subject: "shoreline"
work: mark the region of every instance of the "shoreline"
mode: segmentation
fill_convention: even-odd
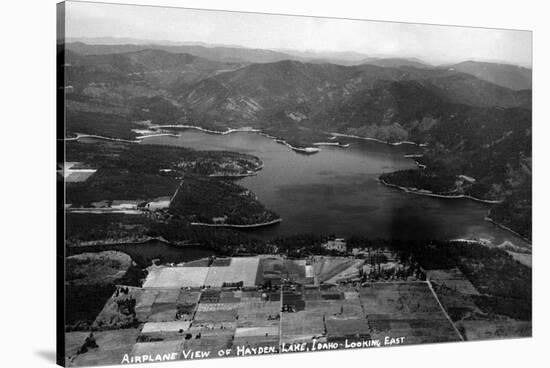
[[[253,128],[249,127],[243,128],[229,128],[225,131],[219,131],[207,129],[199,126],[180,124],[170,124],[166,125],[151,125],[150,128],[162,129],[166,128],[171,129],[169,128],[190,129],[194,129],[208,133],[212,134],[225,135],[237,132],[260,132],[260,130]]]
[[[82,138],[90,138],[109,141],[129,143],[142,143],[143,139],[162,136],[166,136],[179,137],[179,134],[169,133],[161,133],[146,135],[137,136],[135,141],[117,138],[108,137],[97,135],[83,134],[77,133],[77,137],[65,138],[65,141],[77,141]],[[252,172],[243,174],[212,174],[207,176],[211,177],[243,178],[257,175],[260,170],[263,169],[263,162],[259,167]],[[257,132],[254,130],[238,130],[234,129],[230,133],[240,131],[244,132],[249,131]],[[196,129],[202,130],[206,132],[211,132],[214,134],[219,134],[214,131],[209,131],[202,129],[199,127]],[[228,133],[218,133],[221,134],[230,134]],[[300,149],[294,147],[292,149]],[[80,169],[83,170],[89,170],[87,169]]]
[[[372,141],[389,145],[396,146],[404,145],[404,144],[417,146],[420,147],[426,147],[428,143],[418,143],[410,141],[402,141],[394,142],[386,141],[375,138],[369,137],[365,137],[354,135],[340,133],[334,132],[330,132],[329,134],[335,137],[341,137],[357,139],[363,140]]]
[[[148,211],[144,211],[137,209],[118,209],[109,207],[107,208],[69,208],[71,207],[65,209],[66,212],[79,214],[86,213],[94,214],[119,213],[130,215],[139,215],[144,214]]]
[[[77,244],[69,245],[69,247],[81,248],[84,247],[104,246],[121,245],[137,245],[144,244],[151,241],[159,241],[168,244],[173,245],[173,244],[161,236],[157,237],[144,236],[137,239],[129,240],[124,238],[116,240],[112,239],[113,240],[103,240],[85,241],[81,243]]]
[[[491,240],[483,239],[475,240],[477,239],[457,238],[448,240],[451,242],[455,242],[473,244],[477,244],[488,247],[493,248],[501,249],[506,251],[510,251],[516,253],[527,254],[531,255],[531,249],[521,247],[514,244],[507,240],[500,244],[494,244]],[[507,241],[513,245],[502,245]]]
[[[274,225],[279,223],[282,222],[282,218],[279,218],[274,220],[262,223],[250,224],[246,225],[232,224],[213,224],[197,222],[191,222],[190,225],[193,226],[218,227],[239,228],[239,229],[244,228],[244,229],[249,228],[256,228]]]
[[[404,187],[394,184],[388,183],[382,179],[378,178],[379,182],[389,187],[401,190],[407,193],[413,194],[433,197],[445,199],[467,199],[487,204],[498,204],[503,202],[500,200],[486,200],[474,197],[467,195],[445,195],[433,193],[429,191],[424,192],[415,188]]]
[[[248,170],[246,173],[238,174],[209,174],[208,177],[221,178],[234,178],[236,179],[257,176],[264,167],[264,162],[259,159],[260,163],[257,167],[252,170]]]
[[[312,147],[303,147],[305,148],[297,147],[293,146],[284,140],[280,139],[276,138],[278,139],[274,139],[275,142],[286,146],[292,150],[299,153],[311,154],[318,153],[320,150],[318,148]]]
[[[158,129],[168,129],[173,128],[180,129],[193,129],[201,131],[209,134],[226,135],[233,133],[246,132],[252,132],[273,140],[278,143],[282,144],[288,147],[292,150],[301,153],[311,154],[319,152],[319,149],[314,147],[299,147],[293,146],[286,141],[282,139],[275,137],[263,132],[259,129],[254,128],[250,127],[240,128],[229,128],[224,131],[218,131],[204,128],[199,126],[189,125],[182,125],[174,124],[172,125],[151,125],[151,128]]]
[[[135,138],[140,141],[146,138],[156,137],[163,136],[168,136],[179,137],[179,135],[178,134],[170,133],[154,133],[156,134],[142,135]]]
[[[263,132],[259,129],[250,127],[240,128],[229,128],[224,131],[220,131],[208,129],[199,126],[179,124],[168,124],[164,125],[151,125],[150,128],[155,129],[194,129],[208,134],[225,135],[242,132],[252,132],[273,140],[278,143],[282,144],[286,146],[297,153],[314,154],[320,152],[319,146],[333,146],[343,148],[348,148],[350,144],[343,144],[339,142],[316,142],[312,143],[313,147],[306,146],[302,147],[293,146],[285,140]],[[91,138],[110,141],[130,143],[142,143],[144,139],[153,137],[166,136],[179,137],[179,134],[171,133],[156,133],[137,136],[135,140],[122,139],[90,134],[83,134],[77,133],[77,137],[65,138],[66,141],[77,141],[81,138]],[[397,146],[403,144],[409,144],[419,146],[423,146],[414,142],[405,141],[393,143],[387,142],[373,138],[368,138],[337,133],[329,133],[333,135],[328,139],[335,139],[336,136],[340,136],[375,141],[381,143]]]
[[[240,174],[212,174],[208,175],[208,177],[219,178],[244,178],[248,177],[257,176],[260,170],[250,173]]]
[[[420,163],[416,160],[414,160],[414,163],[421,169],[425,169],[428,167],[425,165]]]
[[[489,213],[484,219],[485,221],[489,222],[498,227],[513,234],[521,239],[530,245],[532,245],[532,241],[517,232],[506,226],[497,222],[489,217]]]
[[[98,135],[77,133],[77,137],[65,138],[65,141],[77,141],[82,138],[90,138],[102,140],[112,141],[116,142],[133,143],[139,143],[140,141],[139,139],[133,140],[124,139],[118,138],[107,137]]]
[[[278,143],[284,144],[291,149],[297,152],[311,154],[321,151],[315,147],[297,147],[280,138],[271,135],[264,132],[259,129],[250,127],[240,128],[229,128],[224,131],[220,131],[204,128],[200,126],[181,124],[166,124],[164,125],[150,125],[149,127],[153,129],[195,129],[209,134],[226,135],[233,133],[246,132],[252,132],[273,140]],[[77,137],[65,138],[66,141],[77,141],[81,138],[92,138],[117,142],[136,143],[141,143],[143,139],[160,136],[168,136],[179,137],[179,134],[171,133],[157,133],[137,136],[135,140],[122,139],[90,134],[85,134],[77,133]],[[394,146],[398,146],[406,144],[421,147],[426,147],[427,143],[418,143],[410,141],[402,141],[394,142],[386,141],[375,138],[333,132],[329,132],[329,140],[333,140],[337,137],[341,137],[371,141]],[[312,146],[334,146],[342,148],[348,148],[350,144],[343,144],[339,142],[313,142]],[[418,155],[406,155],[412,157],[421,157]]]
[[[490,249],[499,249],[505,252],[518,262],[532,269],[532,250],[520,247],[516,245],[510,241],[506,240],[500,244],[494,244],[491,242],[485,243],[481,241],[469,239],[458,238],[456,239],[452,239],[449,241],[453,242],[473,244],[486,247]],[[502,245],[507,242],[512,245]],[[520,239],[524,240],[521,236]]]
[[[333,146],[343,148],[347,148],[351,145],[347,144],[343,144],[339,142],[316,142],[312,144],[315,146]]]

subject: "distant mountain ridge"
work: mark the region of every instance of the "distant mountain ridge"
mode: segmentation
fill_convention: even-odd
[[[480,79],[505,87],[516,90],[528,89],[532,88],[532,69],[506,64],[470,61],[464,62],[449,66],[449,68],[465,73],[470,74]]]
[[[76,86],[91,82],[106,82],[111,83],[115,81],[128,83],[135,82],[141,78],[145,78],[148,83],[157,83],[157,87],[179,82],[191,83],[219,72],[236,69],[244,65],[240,63],[224,63],[185,53],[174,53],[163,50],[151,49],[140,49],[136,51],[102,54],[80,54],[70,50],[66,50],[66,58],[68,78]]]
[[[156,49],[174,53],[186,53],[220,62],[234,62],[267,63],[288,60],[315,63],[329,63],[349,66],[363,64],[370,64],[382,66],[402,66],[431,67],[431,65],[415,58],[372,57],[360,53],[346,52],[303,52],[292,50],[280,50],[254,49],[236,46],[218,45],[210,45],[202,43],[166,43],[158,44],[125,38],[120,39],[120,43],[96,43],[90,44],[79,41],[66,42],[66,49],[84,55],[95,55],[121,53],[134,52],[147,49]]]
[[[349,66],[365,64],[394,68],[407,67],[424,68],[429,69],[438,68],[470,74],[477,78],[497,85],[515,90],[532,89],[532,69],[509,64],[474,61],[467,61],[437,67],[413,57],[396,57],[370,56],[354,52],[329,52],[281,50],[254,49],[231,45],[213,45],[197,42],[180,43],[165,41],[159,42],[126,38],[117,39],[105,38],[93,38],[85,41],[93,43],[86,43],[72,38],[66,44],[66,49],[84,55],[97,54],[95,55],[134,52],[149,49],[155,49],[175,53],[185,53],[219,62],[234,63],[269,63],[287,60],[293,60],[312,63],[328,63]]]
[[[367,64],[379,66],[384,67],[401,67],[406,66],[420,68],[433,68],[433,66],[420,60],[416,58],[377,58],[371,57],[361,61],[362,64]]]
[[[170,45],[148,44],[110,44],[106,45],[96,44],[91,45],[80,42],[66,43],[66,49],[84,55],[99,55],[121,53],[135,52],[147,49],[152,49],[165,51],[173,53],[184,53],[220,62],[239,62],[260,63],[273,62],[282,60],[293,59],[291,55],[269,50],[223,47],[208,47],[200,45]]]
[[[286,59],[290,59],[307,62],[323,62],[336,63],[342,65],[354,65],[379,60],[406,60],[417,63],[427,65],[431,67],[448,67],[454,65],[466,63],[495,64],[505,66],[518,67],[529,70],[531,68],[508,63],[504,61],[488,60],[478,60],[474,61],[470,60],[461,62],[449,62],[442,64],[425,62],[422,57],[407,55],[407,56],[391,54],[369,54],[353,51],[329,51],[309,50],[252,48],[246,46],[230,44],[216,44],[201,42],[141,39],[125,37],[118,38],[112,37],[70,37],[65,40],[66,45],[75,44],[83,44],[91,47],[106,46],[129,46],[151,48],[174,47],[198,46],[210,49],[220,48],[223,49],[273,52],[279,57],[273,58],[269,58],[264,62],[272,62]]]

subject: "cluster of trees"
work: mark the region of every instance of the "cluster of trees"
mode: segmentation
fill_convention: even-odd
[[[80,133],[93,135],[97,135],[132,140],[138,135],[131,131],[140,127],[140,126],[127,117],[118,114],[86,111],[77,111],[68,109],[66,113],[66,134],[71,135],[76,133]]]
[[[69,301],[65,304],[65,327],[66,331],[83,330],[87,330],[91,328],[96,316],[100,313],[108,299],[112,296],[116,289],[115,285],[109,284],[77,285],[65,284],[65,300]]]
[[[299,234],[283,237],[279,237],[273,240],[272,244],[276,247],[278,254],[284,254],[291,258],[296,258],[311,255],[323,255],[328,253],[322,246],[323,237],[316,234],[307,233],[305,234]]]
[[[135,316],[136,312],[135,313],[136,299],[132,298],[128,298],[126,299],[121,299],[116,301],[117,305],[117,308],[119,312],[127,316]]]
[[[425,280],[425,273],[421,271],[419,267],[414,265],[410,265],[408,266],[399,266],[389,269],[373,268],[370,272],[362,274],[362,281],[391,280],[389,279],[406,280],[408,277],[413,276],[417,279]]]
[[[128,294],[128,289],[117,289],[116,284],[121,284],[131,286],[141,286],[143,281],[146,277],[147,271],[136,265],[132,265],[123,277],[110,283],[74,284],[67,282],[65,286],[66,299],[65,312],[66,319],[65,324],[66,331],[94,329],[98,327],[94,323],[97,317],[111,296],[116,292],[117,295],[124,293]],[[135,306],[136,300],[131,298],[117,300],[117,307],[119,312],[127,316],[135,315]]]
[[[147,232],[152,223],[147,217],[134,215],[132,216],[127,216],[123,214],[88,214],[66,213],[66,242],[68,246],[74,245],[86,241],[93,241],[110,240],[133,238],[138,239]]]
[[[105,259],[79,258],[75,259],[74,258],[70,259],[67,259],[65,263],[66,276],[65,277],[66,281],[72,281],[81,279],[85,279],[88,275],[87,276],[87,271],[91,270],[98,266],[103,268],[120,269],[121,265],[121,261],[114,259]]]
[[[506,298],[522,299],[530,302],[532,294],[531,284],[532,280],[531,269],[515,260],[506,251],[495,248],[490,248],[479,244],[447,241],[420,241],[416,242],[393,242],[393,247],[404,257],[410,258],[417,262],[424,269],[442,269],[459,268],[481,293]]]
[[[435,172],[431,169],[419,170],[405,170],[382,174],[380,179],[389,184],[410,188],[422,189],[431,191],[438,194],[449,194],[456,189],[456,176],[448,173]],[[462,194],[460,193],[452,193],[455,194]]]
[[[527,181],[519,188],[511,193],[503,202],[492,207],[488,216],[493,220],[502,225],[512,229],[527,239],[532,239],[532,202],[531,177],[529,176]]]
[[[484,295],[474,295],[472,297],[476,305],[483,311],[492,315],[502,315],[519,320],[532,321],[532,304],[530,299],[507,297]]]
[[[175,121],[186,114],[182,111],[169,100],[161,96],[154,96],[150,97],[146,96],[137,96],[127,100],[128,105],[134,107],[133,114],[134,118],[141,120],[151,120],[158,124],[172,124]]]
[[[245,225],[263,223],[275,220],[279,217],[263,206],[252,193],[230,181],[206,177],[188,175],[184,178],[178,191],[170,204],[169,213],[184,218],[191,222],[214,223],[213,219],[225,216],[222,223]]]
[[[190,226],[184,221],[173,220],[165,223],[152,223],[146,235],[154,237],[162,237],[167,240],[174,243],[184,242],[188,244],[196,245],[202,248],[210,250],[221,256],[229,256],[241,251],[258,254],[267,253],[262,251],[266,249],[265,241],[255,237],[249,236],[245,233],[225,228],[210,228],[194,226]]]
[[[67,202],[75,206],[88,206],[92,203],[104,200],[127,199],[140,199],[145,200],[163,196],[171,196],[176,190],[180,182],[177,177],[187,174],[201,176],[207,176],[213,174],[238,175],[257,170],[261,164],[261,160],[254,156],[239,153],[214,151],[195,151],[188,148],[157,145],[144,145],[107,142],[100,142],[93,144],[81,144],[74,142],[67,142],[66,157],[67,161],[83,162],[99,170],[84,182],[68,183],[66,188]],[[228,187],[220,179],[210,178],[203,178],[209,181],[208,189],[217,189],[211,186]],[[171,173],[163,174],[160,169],[172,169]],[[239,193],[245,189],[233,185]],[[192,185],[193,178],[191,176],[189,185]]]
[[[531,215],[531,167],[532,147],[531,110],[524,107],[488,107],[444,104],[429,113],[438,121],[425,131],[411,124],[412,140],[428,142],[428,147],[419,161],[428,167],[426,169],[401,171],[382,175],[381,179],[391,184],[429,190],[441,194],[446,194],[452,191],[483,199],[504,200],[504,205],[494,207],[495,219],[530,239]],[[466,175],[474,178],[475,182],[455,185],[458,175]]]
[[[139,199],[144,200],[165,196],[169,196],[175,192],[180,182],[174,178],[156,174],[136,173],[131,173],[123,169],[101,168],[87,180],[83,182],[76,182],[66,186],[66,201],[76,207],[80,206],[89,207],[94,202],[109,200]]]

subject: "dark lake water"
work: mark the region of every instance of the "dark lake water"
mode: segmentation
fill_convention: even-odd
[[[381,173],[416,167],[413,159],[402,157],[406,154],[419,153],[419,148],[409,145],[393,146],[368,141],[349,139],[351,146],[346,149],[335,147],[322,147],[319,153],[311,155],[298,154],[286,147],[258,134],[242,132],[225,135],[209,134],[194,130],[185,130],[179,137],[163,136],[147,138],[144,143],[184,146],[200,150],[227,150],[248,153],[259,157],[264,163],[264,167],[257,176],[240,179],[239,184],[253,191],[264,205],[281,216],[283,220],[280,224],[252,231],[257,235],[268,237],[308,232],[347,236],[356,234],[374,238],[399,238],[403,239],[450,238],[488,239],[497,245],[507,240],[519,245],[526,245],[522,240],[485,221],[488,205],[465,199],[441,199],[410,194],[384,186],[376,180]]]

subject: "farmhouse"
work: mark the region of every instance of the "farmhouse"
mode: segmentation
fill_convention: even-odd
[[[328,250],[344,253],[347,251],[346,241],[342,238],[329,238],[326,242],[322,244],[323,248],[327,249]]]

